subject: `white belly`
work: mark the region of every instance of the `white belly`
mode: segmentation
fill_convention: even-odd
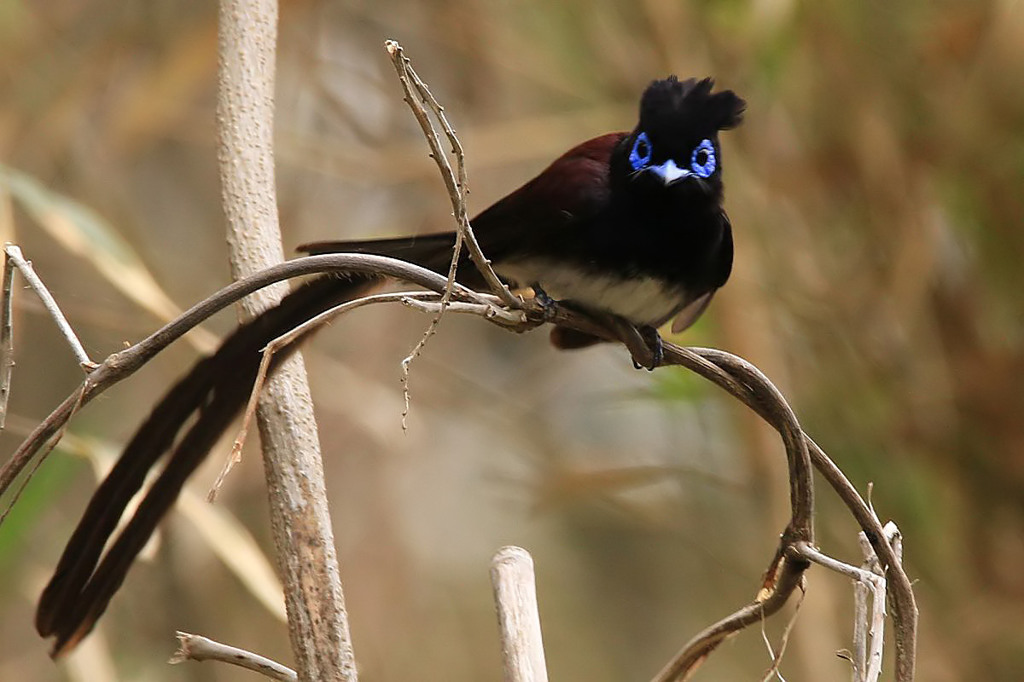
[[[666,321],[686,303],[685,294],[679,288],[665,286],[662,281],[652,278],[641,278],[629,279],[612,275],[596,274],[582,269],[540,261],[526,261],[513,263],[494,264],[499,275],[510,279],[523,286],[538,283],[550,297],[556,300],[570,300],[587,308],[608,311],[625,318],[635,324],[658,326]]]

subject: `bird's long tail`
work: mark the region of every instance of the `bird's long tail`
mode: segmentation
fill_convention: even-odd
[[[280,304],[237,329],[214,354],[199,361],[158,403],[127,445],[118,462],[96,490],[63,553],[51,579],[41,596],[36,616],[36,628],[43,637],[54,636],[54,657],[72,649],[94,626],[125,577],[130,566],[176,498],[184,484],[243,407],[256,379],[262,350],[270,341],[323,311],[356,297],[375,284],[375,278],[326,275],[308,282],[283,299]],[[434,270],[445,271],[453,235],[437,235],[426,238],[320,245],[305,250],[315,252],[340,251],[363,251],[403,258]],[[104,555],[103,550],[130,500],[140,489],[150,468],[168,451],[168,461],[132,517]],[[290,353],[278,352],[271,367],[276,367]]]

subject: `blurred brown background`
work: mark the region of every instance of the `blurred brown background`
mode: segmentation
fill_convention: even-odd
[[[711,75],[749,100],[747,123],[723,137],[727,199],[738,250],[733,279],[685,343],[720,346],[755,361],[785,391],[808,431],[872,498],[880,516],[900,523],[921,608],[920,680],[1024,679],[1024,324],[1024,5],[1010,2],[789,2],[366,0],[284,3],[281,16],[276,130],[280,213],[288,249],[302,241],[450,229],[448,201],[381,46],[385,38],[399,39],[457,126],[467,152],[475,211],[519,185],[567,147],[599,133],[633,127],[637,94],[655,76]],[[714,389],[680,371],[634,372],[621,348],[556,354],[541,332],[518,338],[471,319],[448,318],[413,370],[410,430],[403,435],[399,363],[419,337],[428,319],[402,308],[360,311],[319,335],[307,355],[317,399],[356,653],[364,680],[499,680],[500,669],[488,577],[488,559],[501,544],[520,543],[535,554],[550,673],[555,680],[646,680],[697,630],[752,597],[786,517],[783,453],[775,435]],[[152,330],[177,306],[187,306],[227,283],[214,137],[216,26],[214,3],[8,0],[0,5],[0,224],[30,257],[97,359]],[[205,340],[178,344],[81,414],[0,530],[0,680],[228,680],[250,675],[215,664],[166,666],[175,628],[197,632],[289,661],[286,629],[253,595],[256,561],[229,571],[214,550],[239,558],[239,533],[213,525],[201,504],[166,523],[152,560],[137,566],[84,652],[55,667],[31,627],[34,601],[95,482],[91,464],[117,448]],[[4,454],[81,380],[73,360],[32,297],[18,291],[13,414],[1,443]],[[848,680],[848,664],[834,653],[850,645],[852,590],[844,580],[815,568],[782,670],[789,680]],[[269,547],[259,458],[251,454],[229,481],[217,511],[238,516],[264,550]],[[770,660],[755,628],[723,647],[700,672],[706,680],[758,679]],[[856,528],[827,490],[819,486],[818,543],[832,555],[857,562]],[[223,446],[192,486],[202,496],[227,449]],[[208,325],[223,334],[235,323],[227,313]],[[776,642],[785,616],[766,628]]]

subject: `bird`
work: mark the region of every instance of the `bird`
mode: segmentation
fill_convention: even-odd
[[[640,96],[638,121],[634,130],[601,135],[569,149],[535,177],[470,220],[476,237],[498,276],[513,287],[532,288],[542,300],[634,326],[651,347],[652,366],[661,360],[658,328],[674,318],[673,331],[682,331],[697,319],[732,272],[733,230],[723,207],[722,155],[718,132],[739,126],[747,103],[731,90],[715,90],[713,78],[652,80]],[[376,288],[379,276],[321,274],[298,287],[277,305],[236,329],[213,354],[198,361],[159,401],[125,447],[117,463],[95,491],[39,599],[35,626],[41,637],[52,637],[54,658],[71,650],[91,631],[124,580],[134,560],[174,502],[184,484],[241,411],[252,388],[266,343],[322,312]],[[452,257],[455,232],[372,240],[314,242],[298,247],[303,253],[357,252],[395,257],[446,274]],[[130,500],[141,488],[148,472],[163,457],[168,461],[114,542],[109,542]],[[587,334],[556,325],[551,334],[552,344],[561,349],[582,348],[600,340]],[[457,279],[468,287],[481,288],[485,280],[464,255]],[[271,371],[289,355],[281,351],[272,358]]]

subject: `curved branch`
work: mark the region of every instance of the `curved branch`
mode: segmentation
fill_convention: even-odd
[[[799,542],[813,543],[811,465],[818,470],[848,508],[868,538],[887,572],[890,585],[896,647],[896,679],[903,682],[914,679],[917,609],[909,579],[886,538],[880,522],[848,479],[813,440],[803,433],[792,410],[769,380],[750,363],[723,351],[703,348],[685,348],[665,343],[665,363],[682,365],[716,384],[748,406],[780,432],[789,459],[792,517],[768,573],[769,577],[758,600],[708,628],[691,640],[656,680],[678,680],[680,671],[691,669],[730,634],[779,609],[796,587],[807,563],[797,555],[788,556],[787,549]],[[363,254],[330,254],[300,258],[277,265],[222,289],[132,347],[111,355],[28,436],[0,473],[0,495],[48,440],[64,426],[79,406],[131,374],[191,328],[250,292],[286,278],[329,272],[347,272],[393,277],[443,294],[448,279],[438,274],[399,260]],[[504,311],[500,316],[486,314],[496,308],[494,298],[455,284],[455,298],[479,305],[482,317],[498,325],[520,331],[537,326],[543,314],[533,300],[526,300],[521,311]],[[586,314],[560,307],[543,319],[611,341],[619,340],[608,328]],[[521,315],[518,327],[507,315]]]
[[[102,392],[131,375],[174,341],[211,316],[247,295],[268,285],[294,277],[332,272],[368,274],[393,277],[441,293],[448,282],[443,276],[410,263],[386,257],[364,254],[325,254],[294,259],[268,268],[225,287],[197,304],[141,341],[108,357],[56,408],[30,433],[0,471],[0,495],[4,494],[32,459],[80,408]],[[479,295],[466,287],[456,284],[454,290],[457,297],[479,303],[489,303],[490,299]]]
[[[654,682],[670,682],[678,680],[686,680],[689,676],[717,646],[746,627],[776,613],[787,602],[790,595],[802,582],[802,569],[798,571],[786,571],[777,583],[774,592],[762,601],[755,601],[716,623],[706,628],[691,639],[682,649],[654,678]]]
[[[464,195],[468,192],[463,149],[439,102],[434,98],[425,82],[417,75],[400,44],[393,40],[386,40],[384,45],[391,59],[404,92],[406,101],[419,124],[443,179],[450,199],[458,228],[455,251],[449,276],[450,282],[454,280],[461,240],[465,240],[470,257],[490,288],[506,306],[512,309],[523,308],[523,301],[512,294],[507,285],[499,279],[479,244],[470,224]],[[438,136],[428,117],[424,103],[429,107],[441,125],[456,158],[457,176],[441,146]]]
[[[752,408],[779,432],[785,446],[789,468],[791,521],[781,536],[779,546],[768,570],[762,588],[754,601],[704,630],[691,639],[655,677],[653,682],[672,682],[686,679],[718,645],[744,628],[778,611],[801,583],[803,574],[810,563],[793,548],[813,544],[813,485],[811,465],[807,444],[794,413],[777,388],[755,367],[741,358],[719,350],[703,348],[684,348],[665,343],[665,363],[684,366],[719,386]]]
[[[748,406],[779,431],[785,444],[790,466],[790,480],[793,517],[769,573],[778,568],[780,555],[804,543],[798,539],[802,528],[811,528],[809,515],[811,499],[803,489],[809,482],[808,462],[822,475],[847,507],[867,537],[886,571],[893,614],[896,651],[896,679],[900,682],[908,682],[915,677],[917,610],[910,580],[886,535],[878,518],[843,473],[818,445],[799,428],[791,409],[777,390],[754,366],[737,357],[719,350],[700,348],[681,348],[672,344],[665,344],[665,362],[684,366],[719,386]],[[749,625],[749,612],[755,602],[708,628],[689,642],[655,680],[662,681],[684,679],[726,635]],[[788,572],[783,572],[776,583],[772,597],[786,595],[795,587]],[[783,597],[780,603],[768,598],[776,610],[786,601]],[[813,536],[808,536],[805,544],[813,546]],[[763,615],[771,614],[766,602]],[[792,558],[800,556],[800,552],[792,552]]]
[[[846,476],[814,441],[805,434],[804,438],[808,447],[813,465],[826,480],[847,507],[862,529],[880,561],[888,582],[887,594],[890,600],[894,625],[895,661],[895,679],[899,682],[908,682],[914,678],[916,659],[916,636],[919,613],[911,582],[895,549],[886,538],[886,534],[878,518]]]

